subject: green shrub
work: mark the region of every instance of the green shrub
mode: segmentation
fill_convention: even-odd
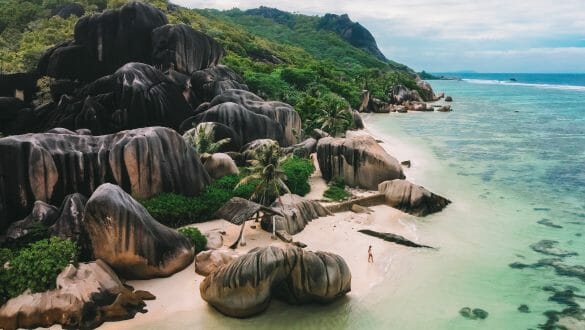
[[[140,201],[147,210],[157,221],[170,227],[177,228],[188,224],[200,222],[212,219],[217,210],[233,197],[240,197],[248,199],[253,192],[255,184],[254,182],[235,188],[240,179],[239,175],[229,175],[221,178],[211,183],[200,196],[193,197],[189,197],[172,193],[164,193],[148,200]]]
[[[33,292],[40,292],[49,290],[55,288],[55,282],[58,275],[68,264],[77,262],[77,249],[75,243],[69,240],[54,237],[49,239],[36,242],[16,252],[8,252],[3,248],[0,253],[0,259],[3,265],[8,261],[10,266],[0,272],[1,283],[2,287],[0,291],[6,293],[7,297],[14,297],[19,295],[29,288]]]
[[[291,193],[303,196],[307,194],[310,191],[309,178],[315,170],[314,166],[310,159],[302,158],[294,156],[288,159],[282,164],[282,168],[287,178],[286,183],[288,188],[290,189]]]
[[[180,233],[184,236],[188,238],[195,248],[196,253],[203,251],[205,249],[207,242],[207,238],[200,232],[198,228],[194,227],[183,227],[185,228],[181,228],[177,231]]]
[[[329,188],[325,191],[323,196],[329,199],[336,201],[344,200],[350,196],[350,194],[345,188],[344,177],[334,177],[329,184]]]

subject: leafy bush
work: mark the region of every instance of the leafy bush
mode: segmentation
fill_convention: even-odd
[[[282,163],[282,168],[287,178],[286,182],[287,186],[293,194],[304,196],[310,191],[309,178],[316,169],[310,159],[293,156]]]
[[[329,188],[325,191],[323,196],[329,199],[336,201],[344,200],[350,196],[350,193],[345,189],[345,185],[343,177],[334,177],[330,182]]]
[[[244,185],[234,189],[240,180],[240,176],[236,175],[230,175],[221,178],[210,184],[201,195],[195,197],[191,197],[170,193],[166,193],[160,194],[153,198],[146,200],[140,202],[156,220],[170,227],[177,228],[189,224],[209,220],[213,218],[216,211],[233,197],[249,198],[253,192],[255,184],[254,182]]]
[[[19,295],[29,288],[33,292],[41,292],[55,288],[55,282],[59,273],[69,264],[77,262],[77,249],[75,243],[69,240],[54,237],[49,239],[36,242],[27,247],[15,252],[9,252],[5,249],[0,250],[0,261],[3,265],[7,262],[10,264],[0,272],[1,284],[0,292],[5,293],[7,297],[14,297]]]
[[[195,248],[196,253],[203,251],[205,249],[207,242],[207,237],[202,234],[198,228],[194,227],[183,227],[185,228],[181,228],[177,231],[180,233],[184,236],[188,238]]]

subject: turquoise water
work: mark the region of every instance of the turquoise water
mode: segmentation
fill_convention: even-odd
[[[374,131],[410,141],[414,148],[422,148],[429,152],[432,169],[418,173],[417,181],[443,193],[454,201],[453,206],[419,224],[422,237],[434,237],[434,244],[442,247],[440,254],[441,262],[436,262],[437,255],[414,258],[413,274],[421,284],[416,288],[427,292],[413,292],[413,300],[401,304],[401,309],[418,308],[418,320],[409,311],[401,322],[383,316],[393,312],[377,313],[380,325],[394,325],[406,328],[467,329],[521,329],[543,327],[547,321],[546,311],[560,311],[569,307],[585,308],[585,237],[585,102],[585,75],[485,75],[475,74],[462,81],[432,81],[433,88],[454,97],[452,113],[392,114],[388,116],[378,116],[369,122]],[[470,321],[457,316],[457,307],[481,307],[491,314],[485,321]],[[544,252],[570,256],[556,256],[536,251],[530,246],[543,240],[552,240],[557,250]],[[579,297],[563,301],[553,298],[554,291],[572,290]],[[556,258],[556,268],[547,265],[535,266],[541,259]],[[395,296],[379,297],[379,304],[396,303]],[[522,304],[528,305],[531,313],[521,313],[516,309]],[[513,262],[534,266],[520,269],[509,267]],[[404,292],[387,284],[399,296],[407,295],[412,285]],[[428,273],[422,277],[417,267],[425,267]],[[557,269],[569,269],[569,274],[558,274]],[[504,77],[516,77],[516,82],[506,82]],[[572,326],[585,329],[585,322]]]

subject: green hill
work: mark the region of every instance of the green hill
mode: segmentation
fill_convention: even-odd
[[[171,23],[184,23],[215,38],[225,48],[227,55],[223,62],[242,75],[253,92],[270,99],[280,100],[294,105],[306,121],[312,119],[302,114],[312,112],[324,99],[350,103],[353,107],[359,106],[362,89],[368,88],[374,97],[385,100],[387,91],[395,84],[400,83],[412,89],[418,89],[414,81],[415,73],[410,68],[386,59],[379,51],[370,33],[358,23],[351,22],[347,16],[327,15],[323,17],[294,14],[264,7],[247,11],[235,9],[228,11],[189,9],[171,4],[164,0],[146,0],[166,13]],[[72,38],[76,15],[65,18],[53,15],[59,8],[73,2],[66,0],[0,0],[2,7],[0,15],[0,70],[4,73],[35,70],[38,59],[47,48],[55,44]],[[122,0],[82,0],[77,2],[89,13],[120,6],[128,1]]]

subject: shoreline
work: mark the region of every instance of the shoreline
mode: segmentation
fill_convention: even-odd
[[[393,277],[391,273],[394,268],[398,268],[414,253],[420,253],[415,249],[395,244],[360,233],[358,229],[369,229],[384,232],[390,232],[420,243],[415,217],[385,205],[370,207],[374,211],[370,214],[359,214],[351,212],[343,212],[313,220],[307,225],[303,231],[293,236],[295,240],[307,244],[306,250],[316,251],[320,250],[339,254],[348,264],[352,274],[352,289],[343,300],[347,302],[364,300],[377,286]],[[245,327],[248,322],[222,315],[204,301],[199,294],[199,285],[204,277],[195,273],[194,263],[170,277],[140,281],[127,281],[137,290],[146,290],[155,295],[157,299],[147,302],[146,313],[139,313],[132,319],[121,321],[104,323],[99,329],[138,329],[167,327],[170,318],[181,327],[191,327],[198,324],[204,323],[212,328],[223,327],[233,323],[234,326]],[[259,246],[287,244],[270,238],[270,234],[261,229],[259,225],[249,221],[245,228],[246,246],[236,248],[242,253]],[[393,143],[386,144],[390,137],[377,134],[367,127],[359,133],[372,135],[376,139],[385,142],[379,144],[391,155],[399,160],[416,159],[406,148],[407,144]],[[225,230],[224,246],[228,246],[238,235],[240,227],[223,220],[213,220],[192,225],[204,232],[216,229]],[[311,190],[306,197],[319,200],[327,187],[316,164],[316,170],[310,180]],[[367,258],[368,245],[372,245],[374,256],[374,263],[368,265]],[[303,308],[274,301],[275,309]],[[422,166],[417,160],[412,168],[403,168],[411,179],[410,172]],[[353,190],[354,193],[368,194],[368,191]],[[323,309],[335,308],[324,304]],[[263,315],[271,313],[272,306]],[[261,315],[252,318],[263,319]],[[365,121],[371,116],[366,116]]]

